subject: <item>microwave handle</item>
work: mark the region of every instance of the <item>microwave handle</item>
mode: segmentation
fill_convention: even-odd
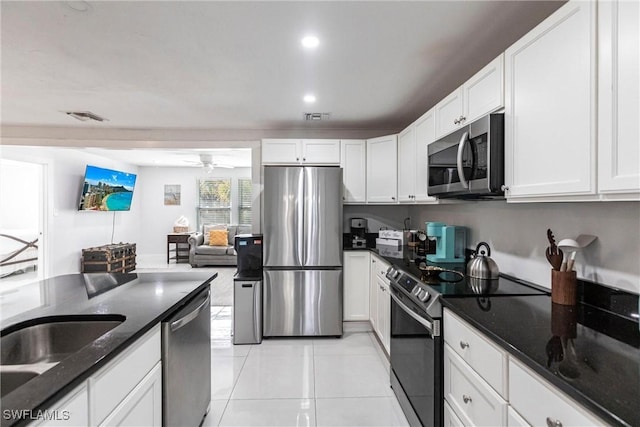
[[[464,188],[469,188],[469,184],[464,175],[463,162],[463,153],[464,147],[467,141],[468,132],[464,132],[462,136],[458,145],[457,158],[457,169],[459,177],[460,182]]]

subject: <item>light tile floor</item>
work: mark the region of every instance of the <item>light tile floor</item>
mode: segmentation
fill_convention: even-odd
[[[204,426],[407,426],[407,421],[389,385],[388,363],[370,332],[346,332],[342,339],[330,338],[306,339],[266,339],[259,345],[232,345],[232,307],[213,306],[212,311],[212,399],[210,412],[204,421]]]

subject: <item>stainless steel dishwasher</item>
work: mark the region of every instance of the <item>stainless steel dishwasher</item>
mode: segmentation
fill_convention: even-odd
[[[199,426],[209,410],[211,398],[211,361],[210,338],[211,323],[210,314],[210,287],[196,295],[191,301],[162,324],[162,366],[163,372],[162,385],[163,393],[162,412],[163,426]]]

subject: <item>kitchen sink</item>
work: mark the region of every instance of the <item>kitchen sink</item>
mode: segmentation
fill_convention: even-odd
[[[38,364],[58,362],[96,340],[122,323],[126,317],[119,315],[86,315],[82,316],[55,316],[35,319],[12,326],[2,331],[0,341],[0,365],[21,365]]]
[[[0,372],[0,397],[3,397],[7,394],[21,386],[33,378],[39,375],[39,372],[32,371],[28,370],[21,370],[23,371],[18,371]]]

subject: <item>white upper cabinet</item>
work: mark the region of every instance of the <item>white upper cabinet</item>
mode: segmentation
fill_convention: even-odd
[[[413,202],[415,196],[416,162],[415,156],[416,152],[415,127],[413,124],[398,134],[398,200],[401,202]]]
[[[345,204],[366,203],[366,140],[341,140],[341,166],[343,169],[343,183],[344,187],[343,194],[343,200]]]
[[[367,177],[367,202],[372,203],[378,203],[393,204],[397,203],[397,135],[391,135],[367,140],[367,169],[366,173]]]
[[[505,51],[505,179],[508,190],[506,194],[508,198],[575,195],[595,194],[596,112],[595,104],[596,88],[596,56],[595,45],[596,37],[596,2],[575,1],[566,4]]]
[[[299,164],[302,157],[302,140],[288,139],[266,139],[262,141],[262,164]]]
[[[441,101],[435,107],[435,129],[436,139],[455,131],[460,126],[470,123],[483,116],[502,107],[504,103],[504,55],[501,54],[472,77],[459,88]]]
[[[416,167],[414,201],[419,202],[435,202],[437,199],[428,195],[428,159],[427,148],[429,144],[435,141],[435,110],[431,109],[414,122],[415,128],[415,142],[416,146],[415,155]]]
[[[598,71],[598,177],[599,191],[606,194],[629,193],[638,193],[640,189],[640,13],[640,3],[636,1],[607,1],[598,3],[599,66]]]
[[[264,139],[262,142],[262,164],[269,164],[284,165],[291,164],[337,165],[340,164],[340,140],[318,139]]]
[[[435,125],[434,110],[432,109],[426,113],[404,130],[398,136],[398,200],[401,202],[433,202],[437,199],[428,196],[428,170],[427,145],[435,140]]]
[[[329,165],[340,165],[340,140],[322,139],[304,139],[302,142],[302,163],[308,164]]]
[[[460,125],[460,121],[463,116],[463,89],[460,87],[443,99],[435,106],[436,116],[436,138],[439,138],[456,130]]]

